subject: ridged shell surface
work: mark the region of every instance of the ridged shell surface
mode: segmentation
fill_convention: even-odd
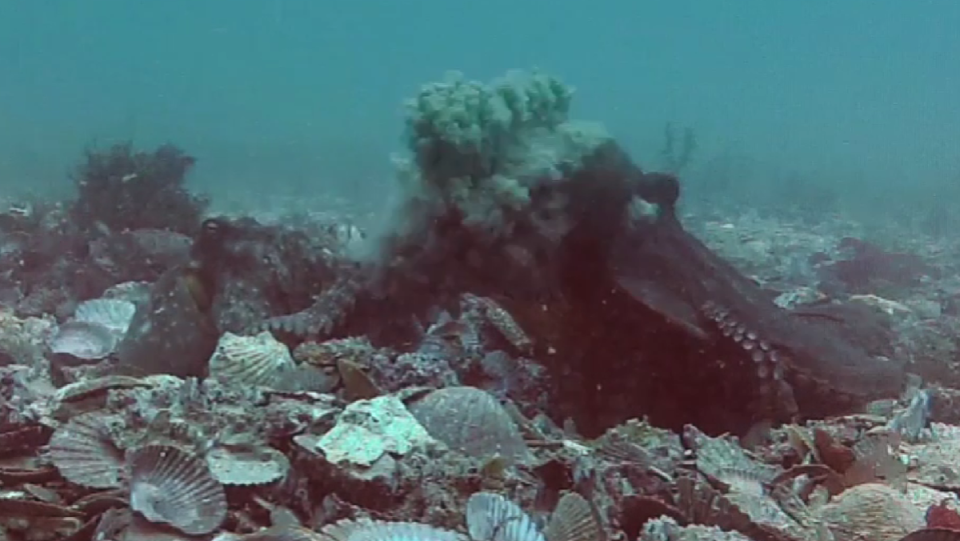
[[[244,336],[226,332],[220,339],[216,349],[209,362],[209,376],[230,384],[244,386],[275,386],[285,373],[294,370],[295,365],[287,346],[277,341],[269,332],[265,331],[253,336]]]
[[[603,541],[606,537],[600,518],[592,504],[576,492],[566,492],[559,500],[544,531],[544,535],[547,541]]]
[[[53,433],[49,443],[49,456],[63,477],[75,484],[90,488],[115,488],[121,486],[124,468],[122,452],[112,443],[107,431],[107,424],[109,417],[99,412],[91,412],[76,416]]]
[[[455,532],[420,523],[406,522],[390,522],[361,519],[354,520],[346,519],[324,527],[321,532],[325,537],[333,541],[466,541],[463,536]]]
[[[472,387],[461,386],[438,389],[407,405],[412,414],[426,429],[430,435],[446,444],[450,448],[474,457],[487,458],[498,455],[511,460],[523,461],[529,458],[529,451],[516,425],[510,416],[493,396],[483,390]]]
[[[128,454],[127,461],[130,472],[130,507],[152,522],[167,524],[184,533],[192,535],[202,535],[210,533],[217,529],[226,517],[227,503],[224,488],[212,475],[203,459],[174,446],[162,445],[148,445],[134,450]]]
[[[539,530],[535,522],[521,509],[517,505],[498,494],[489,492],[479,492],[474,494],[468,499],[466,511],[466,521],[469,534],[473,541],[546,541],[543,534]]]
[[[85,301],[80,303],[75,310],[74,320],[98,324],[108,328],[119,338],[127,332],[137,307],[132,302],[120,299],[99,298]]]
[[[116,335],[107,327],[98,323],[78,321],[74,320],[66,322],[59,326],[56,332],[49,342],[49,347],[54,354],[63,354],[85,360],[100,360],[110,355],[116,347],[118,341]]]

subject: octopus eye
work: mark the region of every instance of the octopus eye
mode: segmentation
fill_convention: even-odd
[[[202,222],[200,231],[191,248],[191,255],[194,259],[209,261],[211,257],[215,257],[219,254],[228,235],[229,224],[222,219],[216,218],[210,218]]]
[[[202,224],[202,230],[205,235],[215,235],[220,232],[222,225],[219,220],[213,218],[205,220]]]

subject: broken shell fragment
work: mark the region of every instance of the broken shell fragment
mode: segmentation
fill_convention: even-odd
[[[290,463],[286,456],[274,449],[267,447],[234,448],[218,447],[209,451],[205,457],[207,463],[213,476],[221,483],[225,485],[234,485],[247,486],[268,484],[284,477],[290,468]]]

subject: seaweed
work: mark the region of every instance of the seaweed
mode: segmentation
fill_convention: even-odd
[[[138,229],[163,229],[189,235],[197,233],[208,202],[206,198],[190,193],[185,187],[185,177],[197,160],[174,145],[165,144],[150,152],[136,150],[130,142],[116,144],[105,150],[87,149],[83,160],[71,175],[78,191],[78,197],[72,207],[72,215],[80,226],[86,230],[105,227],[116,232]]]

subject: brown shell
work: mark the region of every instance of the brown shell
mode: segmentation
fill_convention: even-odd
[[[343,382],[344,393],[346,400],[358,400],[374,398],[383,394],[376,384],[364,371],[363,367],[356,362],[343,358],[337,360],[336,366],[342,382]]]

